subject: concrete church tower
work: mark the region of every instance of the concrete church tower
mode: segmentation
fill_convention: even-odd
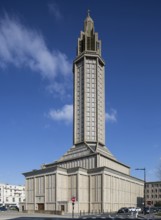
[[[73,85],[74,89],[73,106],[73,144],[72,148],[59,159],[56,163],[64,162],[72,158],[72,159],[77,158],[77,161],[74,166],[79,166],[87,169],[92,168],[100,167],[102,164],[100,160],[100,153],[109,158],[116,159],[108,149],[105,145],[105,78],[105,63],[101,56],[101,42],[98,38],[98,33],[95,32],[94,23],[88,11],[87,17],[84,22],[84,31],[81,31],[77,46],[77,54],[75,59],[73,63]],[[67,165],[63,164],[67,169],[74,165],[69,165],[70,163]],[[88,155],[88,158],[84,159],[84,155]],[[87,162],[82,162],[85,160]],[[78,157],[80,158],[78,161]]]
[[[74,129],[74,144],[76,145],[82,142],[85,142],[90,145],[97,144],[105,145],[105,100],[104,93],[105,95],[104,84],[104,62],[101,56],[101,42],[98,38],[98,34],[94,31],[94,23],[88,12],[88,15],[84,22],[84,32],[81,32],[80,37],[78,40],[77,52],[77,56],[74,62],[74,69],[73,67],[74,75]]]
[[[134,177],[130,176],[130,167],[118,161],[112,154],[105,145],[105,97],[104,74],[105,64],[101,56],[101,42],[98,38],[98,34],[94,31],[94,23],[88,11],[87,17],[84,22],[84,31],[81,31],[78,41],[77,54],[73,64],[74,93],[73,104],[73,146],[59,159],[51,163],[42,165],[40,169],[24,173],[26,180],[26,196],[25,211],[55,213],[71,213],[73,209],[71,198],[75,197],[75,212],[91,212],[95,211],[99,212],[116,211],[121,207],[132,207],[140,206],[142,202],[144,182]]]

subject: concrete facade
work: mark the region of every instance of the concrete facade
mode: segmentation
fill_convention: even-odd
[[[88,15],[84,22],[84,31],[81,31],[80,36],[78,39],[77,52],[77,56],[74,62],[73,68],[74,78],[74,127],[73,131],[74,143],[76,145],[80,143],[87,143],[90,145],[94,143],[99,143],[105,146],[105,99],[104,72],[104,68],[105,64],[101,56],[101,42],[98,38],[98,33],[95,32],[94,27],[94,23],[92,19],[89,14]]]
[[[17,185],[1,184],[0,185],[0,205],[2,206],[6,206],[8,207],[12,205],[15,205],[19,207],[19,203],[24,202],[25,200],[25,186]]]
[[[145,194],[146,202],[146,206],[149,205],[153,206],[157,204],[158,203],[160,203],[161,205],[161,181],[157,181],[153,182],[146,182]]]
[[[53,163],[42,165],[41,169],[25,173],[26,181],[26,210],[31,211],[56,211],[72,213],[72,197],[76,197],[75,208],[75,212],[98,212],[117,211],[120,207],[131,206],[142,206],[143,198],[144,181],[130,176],[130,167],[120,162],[116,159],[105,145],[105,79],[105,63],[101,56],[101,42],[98,38],[98,34],[94,29],[94,23],[88,12],[87,17],[84,22],[84,32],[82,30],[78,39],[77,54],[73,64],[74,93],[73,104],[74,111],[73,116],[73,146],[58,160]]]
[[[27,204],[26,209],[31,211],[32,210],[39,210],[43,209],[47,211],[55,210],[56,211],[62,211],[70,213],[72,212],[72,203],[71,198],[74,197],[76,198],[75,207],[75,212],[79,213],[82,212],[99,212],[116,211],[121,207],[125,207],[141,205],[143,194],[143,182],[130,176],[110,169],[106,167],[102,167],[88,170],[79,167],[77,168],[66,169],[58,167],[52,167],[27,173],[26,176],[27,183],[26,198]]]

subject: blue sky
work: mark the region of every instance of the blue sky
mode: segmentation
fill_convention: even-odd
[[[157,171],[161,161],[161,103],[160,99],[161,87],[161,1],[153,0],[103,0],[99,1],[93,0],[69,0],[38,0],[0,0],[0,150],[0,169],[0,183],[19,184],[24,184],[24,178],[22,173],[35,169],[39,169],[42,163],[50,163],[60,158],[72,145],[73,136],[72,123],[72,98],[73,94],[72,69],[72,63],[75,58],[77,41],[89,8],[95,24],[95,30],[99,33],[99,37],[102,41],[102,55],[106,63],[106,137],[106,145],[119,161],[131,167],[131,175],[143,179],[143,171],[135,171],[135,168],[146,168],[146,174],[148,182],[158,180]]]

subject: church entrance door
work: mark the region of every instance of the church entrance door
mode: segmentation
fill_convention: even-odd
[[[38,210],[40,211],[44,210],[44,203],[38,203]]]
[[[65,211],[65,206],[63,205],[61,205],[61,211]]]

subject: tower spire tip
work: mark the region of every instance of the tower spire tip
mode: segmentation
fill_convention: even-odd
[[[88,8],[87,14],[89,18],[90,15],[90,10]]]

